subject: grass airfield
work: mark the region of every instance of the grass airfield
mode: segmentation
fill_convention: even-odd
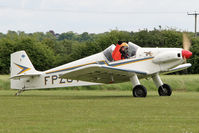
[[[101,90],[63,90],[29,91],[25,92],[20,96],[13,96],[16,91],[8,90],[0,90],[0,132],[3,133],[134,133],[132,132],[141,133],[199,133],[199,92],[195,92],[191,91],[187,92],[181,91],[174,91],[171,97],[159,97],[156,91],[148,91],[148,96],[145,98],[135,98],[131,96],[131,91],[121,91],[117,90],[113,91]]]

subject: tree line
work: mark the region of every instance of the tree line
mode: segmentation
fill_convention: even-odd
[[[73,32],[69,32],[57,34],[51,31],[44,33],[43,32],[27,33],[19,31],[8,31],[6,34],[0,33],[0,74],[8,74],[10,70],[10,54],[17,51],[24,50],[26,51],[36,69],[41,71],[49,69],[81,58],[97,53],[103,50],[112,44],[116,44],[118,40],[129,41],[134,43],[142,47],[175,47],[182,48],[182,32],[178,31],[174,29],[164,29],[166,30],[159,29],[155,29],[151,31],[146,29],[137,32],[133,32],[114,30],[107,32],[96,34],[86,32],[79,34]],[[192,43],[191,50],[193,52],[193,56],[187,61],[193,65],[188,71],[190,74],[199,73],[199,38],[195,38],[193,33],[188,33]]]

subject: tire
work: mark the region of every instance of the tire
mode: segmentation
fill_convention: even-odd
[[[170,86],[166,84],[164,84],[158,88],[159,97],[160,96],[171,96],[172,92],[172,90]]]
[[[132,91],[133,96],[136,97],[146,97],[147,95],[147,89],[142,85],[138,85],[134,87]]]

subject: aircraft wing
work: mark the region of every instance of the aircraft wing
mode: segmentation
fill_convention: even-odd
[[[185,63],[187,64],[183,64],[171,69],[167,72],[162,73],[165,74],[166,74],[175,72],[183,70],[188,68],[192,66],[190,63]]]
[[[113,67],[98,65],[90,65],[74,70],[70,71],[60,76],[62,78],[66,78],[76,80],[86,81],[90,82],[101,83],[117,83],[129,81],[129,79],[132,75],[134,73],[146,75],[148,73],[144,72],[135,70],[130,70],[117,68]]]

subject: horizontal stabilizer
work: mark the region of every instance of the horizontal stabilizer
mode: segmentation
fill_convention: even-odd
[[[35,73],[31,73],[25,74],[21,74],[14,76],[10,77],[10,79],[16,79],[30,77],[39,76],[43,73],[42,72],[39,72]]]

